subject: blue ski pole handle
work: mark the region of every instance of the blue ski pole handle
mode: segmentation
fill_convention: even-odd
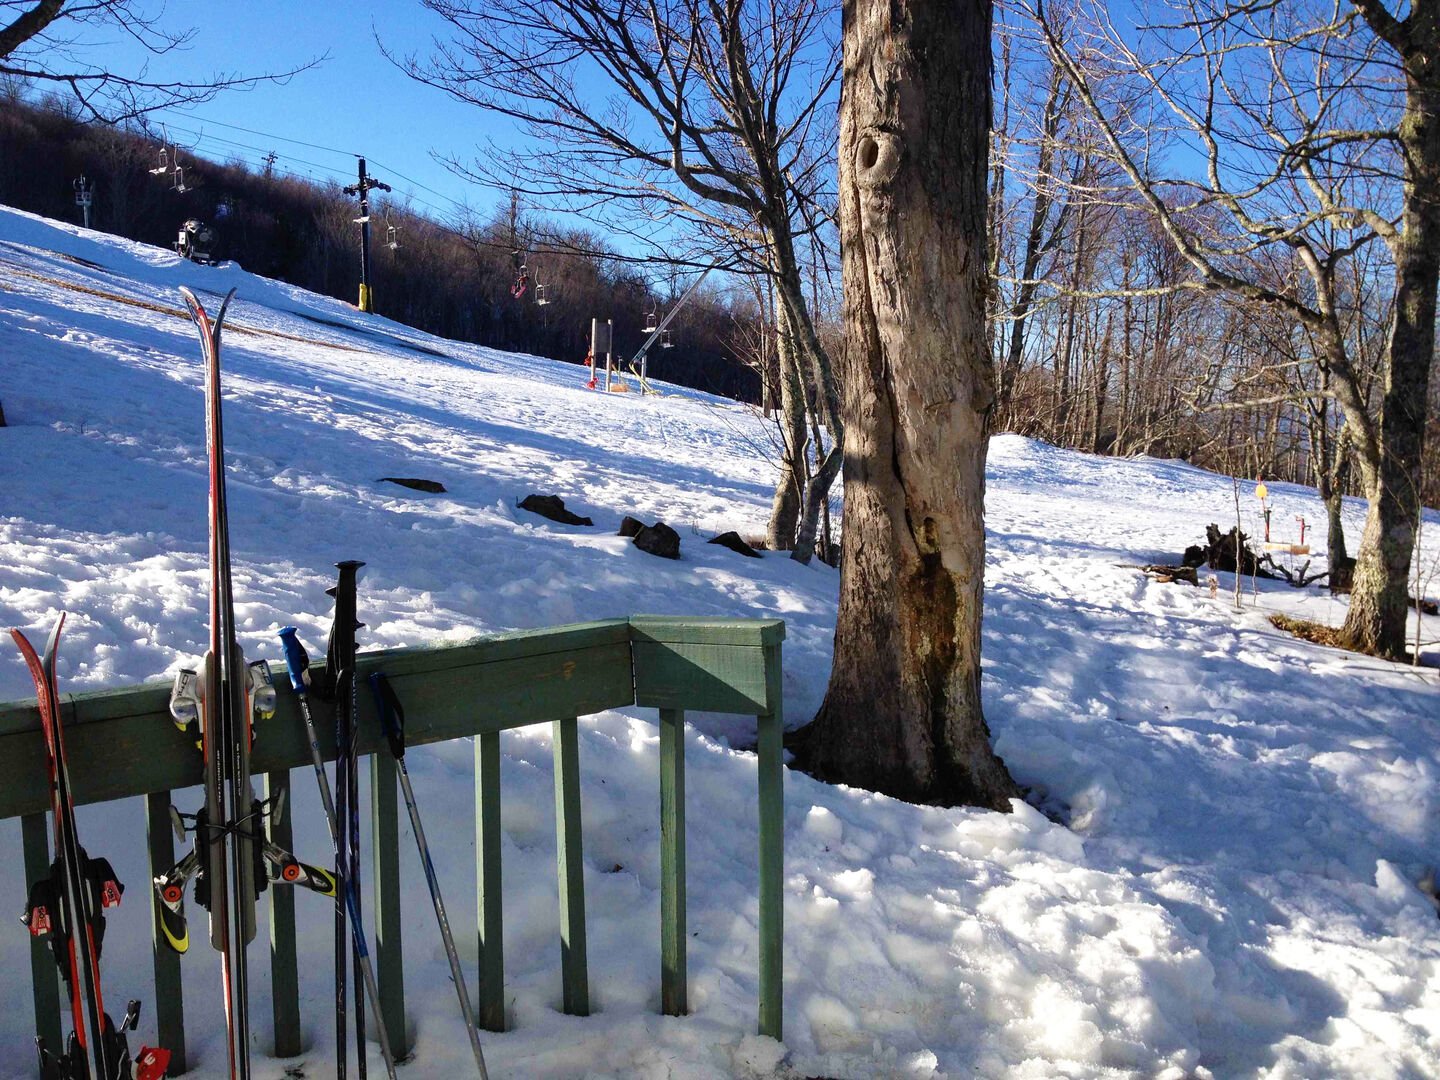
[[[286,626],[279,631],[288,673],[295,692],[302,695],[307,693],[306,674],[309,664],[309,658],[303,646],[298,639],[297,628],[293,626]]]
[[[368,677],[374,697],[383,732],[389,744],[392,755],[397,761],[403,760],[405,749],[404,722],[404,710],[387,677],[383,672],[374,672]]]

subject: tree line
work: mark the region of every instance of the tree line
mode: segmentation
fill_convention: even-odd
[[[0,107],[0,202],[58,220],[80,221],[72,184],[82,174],[91,183],[93,228],[165,248],[172,245],[182,224],[192,217],[212,226],[217,235],[216,258],[236,261],[250,271],[354,303],[360,272],[356,201],[338,184],[179,153],[186,191],[176,191],[173,175],[153,176],[162,143],[137,125],[92,124],[66,99],[25,100],[14,87]],[[663,312],[693,273],[665,266],[663,282],[652,268],[627,259],[591,231],[559,226],[533,211],[512,214],[506,206],[492,215],[443,223],[397,202],[372,197],[372,288],[376,313],[446,338],[581,363],[588,353],[591,317],[614,318],[615,352],[628,359],[642,344],[647,313]],[[759,404],[761,381],[746,352],[759,312],[749,297],[718,286],[701,289],[670,326],[674,348],[650,350],[649,376]],[[517,247],[531,279],[524,295],[515,298]],[[547,305],[536,303],[536,283],[546,284]],[[394,226],[398,248],[389,248],[387,225]]]

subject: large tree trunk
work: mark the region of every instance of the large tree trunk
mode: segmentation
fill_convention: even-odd
[[[1396,249],[1395,314],[1389,344],[1389,361],[1379,421],[1379,467],[1369,487],[1370,506],[1359,550],[1349,611],[1340,635],[1350,647],[1397,659],[1405,654],[1409,575],[1419,509],[1420,479],[1430,372],[1434,355],[1437,283],[1440,279],[1440,72],[1435,56],[1440,40],[1436,3],[1417,0],[1399,38],[1406,78],[1406,106],[1399,131],[1404,153],[1403,237]],[[1368,5],[1357,5],[1372,19]]]
[[[832,675],[824,705],[801,746],[802,761],[818,775],[917,801],[1005,808],[1018,789],[992,748],[981,708],[980,629],[984,564],[983,496],[987,414],[994,399],[993,364],[986,340],[986,169],[990,104],[989,64],[991,9],[989,1],[845,0],[840,149],[840,219],[847,342],[845,357],[844,520],[841,591]]]

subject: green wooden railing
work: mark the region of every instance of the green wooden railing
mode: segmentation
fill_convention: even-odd
[[[661,837],[661,1006],[668,1016],[687,1013],[684,710],[746,714],[758,717],[759,883],[759,1033],[782,1037],[782,867],[783,821],[780,682],[783,621],[637,616],[485,638],[459,645],[361,653],[357,676],[384,669],[406,706],[408,746],[475,737],[480,1026],[504,1030],[504,999],[499,732],[533,723],[552,723],[563,1009],[574,1016],[589,1013],[577,717],[632,705],[658,709]],[[144,796],[151,872],[158,875],[177,858],[169,821],[170,792],[202,782],[200,755],[168,719],[169,683],[153,683],[62,698],[72,786],[77,804]],[[404,1012],[396,766],[383,744],[369,695],[359,695],[359,746],[371,758],[373,893],[366,917],[373,932],[382,1011],[398,1058],[410,1054]],[[0,818],[20,817],[27,882],[45,874],[49,864],[45,751],[34,701],[0,704]],[[276,1057],[302,1052],[293,890],[271,890],[270,960]],[[310,769],[310,753],[294,695],[280,687],[278,714],[265,722],[251,762],[269,797],[288,790],[292,768]],[[172,1074],[186,1071],[180,959],[163,946],[158,917],[151,917],[158,1043],[174,1050]],[[59,980],[47,946],[35,940],[31,955],[36,1031],[61,1046]],[[269,824],[276,844],[292,848],[288,798]],[[333,737],[322,723],[322,752],[334,758]]]

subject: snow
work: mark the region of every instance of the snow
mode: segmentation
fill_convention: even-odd
[[[1275,631],[1265,614],[1282,610],[1335,624],[1344,601],[1263,581],[1236,611],[1227,574],[1218,593],[1147,581],[1133,565],[1165,559],[1236,515],[1231,481],[1174,461],[1101,459],[1008,436],[993,440],[989,466],[985,702],[997,749],[1046,813],[1018,801],[1013,814],[917,807],[786,772],[785,1043],[756,1037],[756,818],[752,720],[707,714],[688,717],[690,1017],[658,1016],[659,843],[656,717],[638,708],[583,718],[581,748],[592,1017],[561,1015],[549,726],[502,736],[508,1033],[483,1037],[492,1075],[538,1077],[1440,1077],[1440,925],[1432,895],[1440,841],[1440,690],[1435,673],[1337,652]],[[763,532],[773,476],[764,424],[745,407],[675,387],[659,397],[591,393],[576,366],[444,341],[231,266],[195,268],[169,253],[0,208],[0,390],[11,427],[0,430],[0,624],[43,630],[62,606],[72,611],[59,667],[62,692],[168,676],[204,651],[207,597],[203,408],[197,342],[174,290],[239,291],[226,333],[226,424],[237,609],[246,653],[276,657],[275,630],[293,621],[312,647],[324,642],[334,561],[361,558],[362,648],[427,644],[501,631],[640,612],[785,618],[785,712],[792,724],[809,719],[824,696],[839,577],[776,555],[749,561],[702,541],[720,531]],[[465,968],[476,971],[472,747],[457,741],[408,754]],[[474,1071],[417,864],[404,883],[407,1004],[416,1053],[401,1075],[450,1078]],[[134,800],[81,810],[80,833],[130,883],[130,901],[111,916],[104,965],[111,997],[150,995],[142,807]],[[252,949],[256,1077],[328,1074],[333,1056],[330,907],[299,896],[304,1061],[271,1059],[265,948]],[[225,1066],[216,962],[202,950],[183,961],[192,1076],[219,1077]],[[0,936],[0,1038],[14,1048],[29,1043],[28,938],[18,926]],[[682,533],[681,561],[654,560],[612,533],[623,515],[666,519]],[[1303,512],[1323,552],[1324,516],[1312,490],[1270,482],[1277,534]],[[320,859],[329,848],[317,797],[296,774],[296,851]],[[515,508],[529,491],[558,493],[597,528],[560,527]],[[4,893],[23,906],[19,826],[0,823]],[[1,651],[0,700],[30,694],[19,656]],[[376,481],[386,475],[441,480],[448,492],[431,496]],[[31,1075],[29,1052],[9,1055],[0,1075]],[[1259,528],[1249,486],[1241,494],[1248,532]]]

